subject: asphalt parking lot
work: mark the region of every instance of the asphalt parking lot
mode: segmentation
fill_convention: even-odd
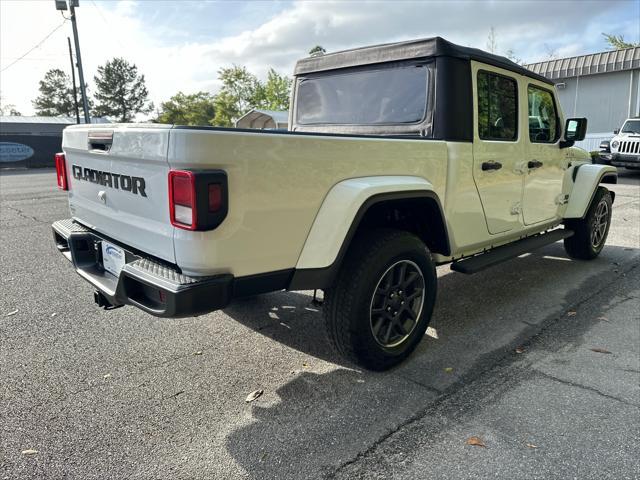
[[[68,215],[66,195],[56,190],[53,170],[0,173],[0,478],[146,479],[247,478],[639,478],[640,428],[640,173],[622,172],[615,189],[614,220],[603,255],[593,262],[568,261],[560,242],[473,276],[451,273],[447,267],[439,267],[440,287],[433,323],[439,339],[426,337],[408,363],[384,374],[358,371],[334,355],[324,336],[321,312],[311,302],[311,292],[282,292],[249,299],[207,316],[175,320],[158,319],[127,306],[107,313],[94,306],[91,289],[54,248],[49,224]],[[251,404],[244,401],[248,394],[259,389],[265,393]],[[465,444],[474,435],[486,446]]]

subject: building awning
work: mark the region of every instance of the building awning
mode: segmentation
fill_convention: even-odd
[[[529,70],[553,80],[604,73],[622,71],[636,69],[640,68],[640,47],[634,47],[626,49],[606,51],[587,55],[557,59],[525,65]]]

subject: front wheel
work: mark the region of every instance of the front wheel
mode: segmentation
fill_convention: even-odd
[[[339,353],[351,362],[371,370],[385,370],[399,363],[409,356],[423,338],[431,317],[436,297],[436,272],[430,253],[424,243],[413,234],[402,231],[380,229],[362,232],[354,241],[349,250],[333,287],[325,291],[325,321],[329,339]]]
[[[574,231],[574,235],[564,240],[565,249],[569,256],[573,258],[588,260],[596,258],[604,247],[610,226],[612,215],[612,200],[610,192],[605,187],[598,187],[590,207],[585,217],[581,219],[572,219],[566,221],[566,226]]]

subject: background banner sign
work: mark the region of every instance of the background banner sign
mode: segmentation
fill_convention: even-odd
[[[7,134],[3,132],[0,136],[0,169],[11,168],[31,168],[54,167],[54,154],[62,151],[61,146],[62,139],[61,134],[57,135],[49,135]]]
[[[17,162],[25,160],[33,156],[35,152],[30,146],[19,143],[11,142],[0,142],[0,162],[4,163],[7,162]]]

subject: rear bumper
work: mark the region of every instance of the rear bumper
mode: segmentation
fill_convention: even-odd
[[[193,316],[224,308],[232,298],[234,277],[229,274],[218,275],[209,277],[191,277],[181,274],[175,267],[142,257],[130,250],[126,246],[105,238],[71,219],[54,222],[52,226],[54,240],[59,251],[72,263],[78,274],[95,287],[111,306],[133,305],[153,315],[161,317],[180,317]],[[126,263],[118,277],[104,270],[101,257],[101,242],[105,240],[124,248]]]

